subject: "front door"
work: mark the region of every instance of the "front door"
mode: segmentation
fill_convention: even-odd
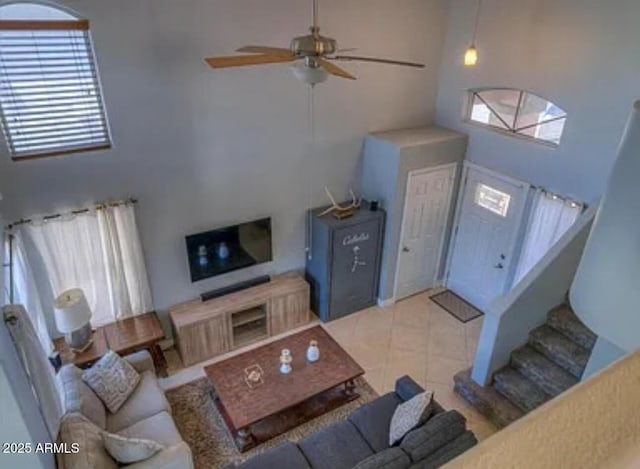
[[[437,280],[441,264],[447,221],[449,217],[456,166],[455,164],[432,169],[413,171],[409,173],[407,186],[398,265],[396,292],[395,296],[396,300],[418,293],[434,286]]]
[[[516,258],[515,254],[529,185],[481,168],[469,166],[465,170],[465,177],[457,217],[447,283],[448,288],[480,309],[484,311],[490,302],[507,291],[514,271]]]

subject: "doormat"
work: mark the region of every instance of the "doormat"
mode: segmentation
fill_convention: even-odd
[[[430,299],[464,324],[483,315],[483,313],[465,300],[449,290],[446,290],[430,297]]]

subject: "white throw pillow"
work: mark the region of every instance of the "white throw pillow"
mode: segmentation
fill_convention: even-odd
[[[71,363],[62,367],[57,374],[57,384],[62,403],[62,407],[63,413],[78,412],[82,414],[102,429],[106,429],[106,410],[104,404],[87,384],[82,381],[82,377],[83,371]]]
[[[415,396],[411,399],[399,405],[393,414],[390,426],[389,439],[389,445],[392,446],[399,441],[411,430],[425,422],[431,415],[433,411],[432,405],[433,396],[433,392],[426,391]]]
[[[159,443],[152,440],[125,437],[115,434],[104,432],[103,435],[104,446],[108,453],[118,462],[122,464],[129,464],[145,460],[151,457],[158,452],[166,448]]]
[[[67,444],[71,450],[60,455],[63,463],[62,467],[70,469],[118,469],[118,465],[107,452],[104,446],[102,435],[103,431],[88,419],[79,413],[69,413],[64,416],[62,420],[59,435],[60,441]],[[73,448],[74,443],[77,447]]]
[[[117,355],[116,353],[110,350],[95,364],[83,373],[82,379],[96,394],[104,403],[108,410],[112,413],[117,412],[134,390],[140,381],[140,376],[131,364]]]

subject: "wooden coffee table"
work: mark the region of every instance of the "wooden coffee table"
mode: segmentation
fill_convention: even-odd
[[[243,452],[288,430],[360,397],[353,381],[365,372],[322,327],[317,326],[203,368],[214,388],[213,399],[235,440],[238,448]],[[279,372],[279,360],[281,349],[290,349],[293,359],[291,373],[284,375]],[[311,340],[317,340],[320,351],[320,360],[310,364],[306,359],[306,350]],[[259,371],[262,380],[254,384],[247,377],[251,371]]]

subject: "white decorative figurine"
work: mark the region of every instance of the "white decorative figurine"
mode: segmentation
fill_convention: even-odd
[[[287,374],[291,372],[292,370],[291,364],[292,360],[291,354],[290,350],[286,349],[283,349],[281,353],[280,360],[280,372],[283,374]]]
[[[320,354],[317,341],[313,340],[312,340],[307,350],[306,355],[308,361],[311,362],[315,362],[319,360]]]

